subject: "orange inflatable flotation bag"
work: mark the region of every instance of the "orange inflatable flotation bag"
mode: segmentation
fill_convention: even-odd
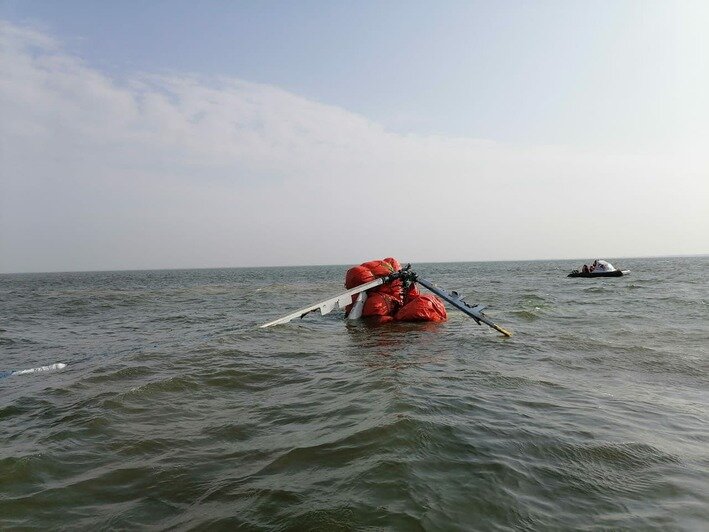
[[[348,289],[370,282],[378,278],[387,276],[401,269],[399,262],[391,257],[383,260],[370,261],[349,269],[346,274],[345,281],[345,287]]]
[[[375,276],[371,271],[363,265],[359,265],[349,269],[346,274],[345,281],[345,287],[349,289],[375,280]]]
[[[398,279],[367,291],[367,297],[362,310],[362,317],[373,323],[386,323],[392,321],[444,321],[447,317],[444,305],[438,298],[432,295],[421,295],[415,284],[410,286],[405,291],[402,281]],[[389,275],[401,269],[400,263],[394,258],[389,257],[382,260],[370,261],[351,268],[347,272],[345,278],[345,287],[349,289]],[[352,303],[346,307],[346,316],[351,311]]]
[[[394,316],[400,305],[397,300],[387,294],[375,292],[367,296],[362,311],[362,317],[367,318],[374,318],[369,320],[378,323],[384,323],[394,321]]]
[[[389,275],[399,270],[400,266],[399,262],[392,258],[381,260],[370,261],[349,269],[345,277],[345,287],[349,289]],[[382,313],[383,300],[376,300],[369,304],[369,300],[373,294],[385,294],[390,297],[385,305],[390,306],[390,302],[400,306],[403,302],[402,285],[400,279],[374,288],[367,291],[368,297],[362,312],[362,317],[389,315],[393,318],[398,306],[390,307],[386,313]],[[346,315],[350,312],[352,304],[346,306]],[[353,296],[353,303],[357,296]]]
[[[396,321],[429,321],[438,322],[445,321],[447,318],[445,307],[441,300],[435,296],[419,294],[410,298],[406,304],[395,314]]]

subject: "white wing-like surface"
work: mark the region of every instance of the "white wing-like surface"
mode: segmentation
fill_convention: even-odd
[[[370,282],[360,285],[334,297],[326,300],[298,310],[288,315],[262,325],[259,327],[263,328],[286,323],[296,318],[301,318],[313,311],[320,310],[321,314],[325,315],[338,307],[343,309],[348,305],[352,303],[352,296],[366,291],[370,289],[384,284],[386,278],[380,278]]]

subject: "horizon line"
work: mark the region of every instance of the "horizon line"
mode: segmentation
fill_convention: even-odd
[[[73,270],[49,270],[0,272],[0,275],[20,275],[74,273],[107,273],[132,272],[179,271],[235,269],[282,268],[297,268],[335,266],[348,266],[344,263],[333,263],[329,264],[306,264],[272,265],[236,266],[201,266],[150,268],[99,269]],[[588,260],[578,257],[570,258],[549,258],[527,259],[509,259],[505,260],[493,259],[434,261],[417,261],[418,264],[447,264],[470,263],[513,262],[526,262]],[[709,257],[709,253],[690,254],[648,255],[610,257],[613,260],[653,258],[693,258]],[[356,266],[358,264],[352,264],[348,267]]]

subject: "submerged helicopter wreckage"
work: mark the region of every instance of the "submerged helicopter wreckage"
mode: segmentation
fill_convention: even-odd
[[[439,297],[472,318],[479,324],[484,323],[507,337],[513,336],[510,332],[491,321],[483,312],[485,307],[477,304],[473,305],[466,303],[461,295],[454,291],[450,292],[440,288],[430,281],[421,277],[411,269],[410,263],[402,268],[396,259],[388,258],[383,260],[372,261],[348,269],[345,280],[346,292],[298,310],[285,316],[262,325],[261,329],[287,323],[296,318],[302,318],[311,313],[319,310],[321,315],[325,315],[337,308],[345,309],[346,318],[351,320],[363,318],[378,324],[396,321],[444,321],[447,317],[445,307]],[[427,289],[435,295],[421,294],[416,283]]]

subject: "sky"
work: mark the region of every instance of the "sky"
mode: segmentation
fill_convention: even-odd
[[[137,2],[0,0],[0,272],[335,264],[354,264],[391,255],[412,262],[625,257],[709,253],[709,2],[698,1],[315,2]]]

